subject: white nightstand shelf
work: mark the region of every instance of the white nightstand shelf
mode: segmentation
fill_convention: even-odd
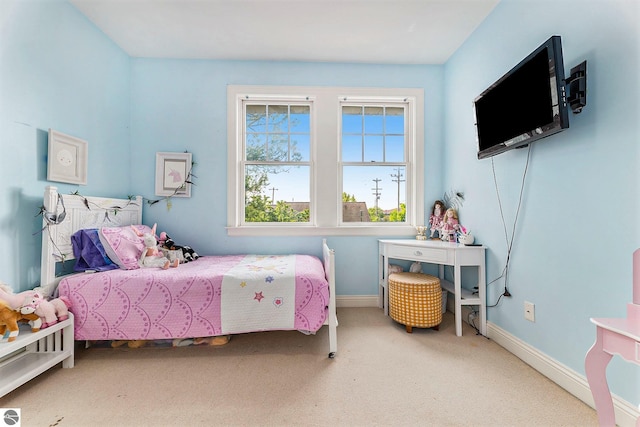
[[[0,341],[0,397],[3,396],[52,367],[62,362],[62,368],[72,368],[74,364],[74,338],[73,315],[69,312],[69,319],[65,320],[38,332],[33,333],[27,324],[21,325],[19,334],[13,342]]]

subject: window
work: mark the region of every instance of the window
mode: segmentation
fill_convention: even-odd
[[[243,144],[244,148],[244,223],[251,223],[308,223],[310,207],[310,118],[311,104],[307,102],[299,103],[270,102],[267,100],[251,99],[243,102],[244,118]]]
[[[388,222],[405,223],[407,198],[406,189],[406,174],[408,163],[405,156],[407,143],[405,124],[406,105],[404,101],[384,104],[354,104],[352,100],[344,101],[341,107],[341,150],[343,201],[342,222]]]
[[[243,86],[228,86],[228,234],[237,235],[415,235],[415,226],[424,224],[423,90],[419,89],[387,89]]]

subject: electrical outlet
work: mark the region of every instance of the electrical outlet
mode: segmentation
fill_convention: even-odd
[[[535,322],[535,306],[533,303],[525,301],[524,304],[524,315],[525,319],[531,321],[531,322]]]

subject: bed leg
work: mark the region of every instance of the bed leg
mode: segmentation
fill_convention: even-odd
[[[329,351],[328,358],[333,359],[337,352],[337,316],[335,312],[329,314],[330,318],[328,327],[329,341]]]
[[[327,246],[326,239],[322,239],[322,248],[325,272],[325,276],[328,282],[329,288],[328,321],[329,349],[328,357],[332,360],[335,356],[337,351],[337,328],[338,324],[337,315],[336,292],[335,285],[335,252]]]

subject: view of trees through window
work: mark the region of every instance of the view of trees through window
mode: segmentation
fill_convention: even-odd
[[[286,104],[273,104],[245,105],[245,222],[309,222],[310,180],[310,105]]]
[[[245,103],[244,153],[245,191],[245,222],[277,223],[288,222],[306,223],[310,221],[311,195],[311,103],[261,103]],[[342,109],[341,150],[342,172],[342,222],[404,222],[406,214],[405,114],[404,107],[378,105],[372,106],[344,105]],[[318,171],[318,179],[322,181],[322,171]]]

